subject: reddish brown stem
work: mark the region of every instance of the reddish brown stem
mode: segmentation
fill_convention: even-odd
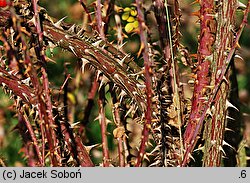
[[[25,124],[31,137],[31,139],[33,143],[33,145],[35,149],[36,154],[40,164],[40,166],[44,166],[44,162],[42,157],[40,151],[38,144],[38,142],[35,135],[31,125],[29,121],[28,120],[27,116],[20,113],[19,114],[22,118],[24,120],[22,120]]]
[[[94,165],[90,158],[90,157],[86,149],[82,143],[82,142],[80,137],[76,136],[75,138],[77,150],[78,152],[78,157],[80,161],[80,164],[84,167],[93,167]]]
[[[49,83],[48,79],[47,74],[44,68],[42,67],[41,69],[43,81],[43,85],[45,93],[46,110],[48,123],[45,125],[49,125],[47,127],[51,136],[52,144],[53,144],[53,148],[54,156],[56,156],[60,163],[61,158],[60,155],[59,148],[57,148],[57,140],[55,132],[55,122],[53,116],[52,110],[52,106],[51,99],[49,95],[50,94],[49,87]]]
[[[46,113],[46,107],[42,101],[41,100],[43,99],[39,98],[39,108],[37,109],[38,111],[39,116],[39,120],[41,121],[44,126],[45,136],[47,139],[48,144],[49,148],[49,153],[51,160],[52,167],[53,166],[59,166],[59,164],[58,160],[56,156],[57,155],[56,151],[56,147],[54,146],[54,142],[52,137],[51,136],[51,129],[50,125],[48,121],[48,117]]]
[[[67,75],[61,87],[60,86],[59,94],[61,94],[63,90],[63,89],[68,81],[69,77],[70,79],[70,74],[67,74]]]
[[[45,127],[44,129],[44,125],[42,122],[40,125],[41,136],[42,146],[42,158],[43,166],[45,163],[45,135],[44,131]]]
[[[201,114],[199,120],[198,118],[197,124],[193,129],[194,131],[190,134],[189,138],[191,139],[188,141],[192,143],[190,145],[186,147],[186,151],[184,157],[184,159],[181,166],[186,166],[187,163],[189,159],[189,155],[194,147],[196,143],[195,144],[195,139],[196,139],[199,133],[201,127],[208,111],[217,94],[220,89],[221,83],[222,83],[227,72],[229,68],[232,57],[235,52],[235,50],[238,46],[238,43],[243,30],[247,23],[247,18],[249,13],[250,1],[250,0],[249,0],[245,11],[244,13],[244,17],[239,29],[236,35],[236,37],[232,46],[232,47],[229,52],[227,58],[225,62],[227,65],[221,69],[221,73],[218,78],[218,80],[217,78],[218,84],[216,84],[209,99],[206,103],[205,107]]]
[[[212,47],[214,43],[215,39],[214,35],[216,28],[216,23],[213,16],[214,8],[214,0],[202,0],[201,3],[201,7],[200,12],[201,16],[201,20],[200,31],[201,29],[200,38],[200,43],[198,51],[198,64],[197,79],[194,88],[192,103],[192,107],[189,122],[186,129],[184,136],[184,142],[185,148],[188,148],[191,143],[196,143],[191,141],[192,136],[194,131],[197,126],[199,120],[204,109],[206,101],[203,97],[206,97],[204,90],[206,89],[205,87],[209,86],[210,82],[209,74],[210,72],[211,58],[209,61],[208,57],[212,55]]]
[[[98,32],[100,33],[100,37],[104,40],[105,40],[105,36],[103,27],[102,23],[103,25],[101,10],[101,0],[97,0],[96,8],[96,12],[97,28]]]
[[[34,158],[34,154],[31,142],[29,142],[25,144],[25,150],[24,150],[26,155],[28,158],[28,166],[31,167],[35,167],[36,166],[36,162]]]
[[[123,147],[123,142],[122,138],[118,138],[117,141],[118,139],[118,149],[119,159],[119,163],[120,167],[125,167],[125,162],[124,155],[123,150],[124,152]]]
[[[201,0],[200,19],[201,23],[200,24],[200,43],[198,51],[198,60],[197,79],[194,88],[192,103],[192,107],[188,125],[185,131],[184,137],[184,141],[185,149],[189,148],[193,144],[195,144],[197,139],[192,140],[192,136],[196,128],[201,117],[202,112],[203,112],[207,102],[205,98],[206,96],[205,91],[206,87],[210,85],[210,77],[209,77],[211,61],[212,53],[212,47],[214,43],[215,39],[214,34],[216,30],[216,22],[213,15],[214,13],[214,0]],[[200,131],[200,128],[197,130]]]
[[[114,120],[117,128],[115,130],[119,131],[114,135],[118,142],[118,149],[119,161],[120,167],[124,167],[125,165],[125,156],[123,147],[123,143],[126,143],[123,139],[125,131],[123,124],[122,125],[121,120],[119,112],[119,107],[118,109],[119,103],[115,100],[117,99],[114,92],[111,93],[111,94],[113,98],[113,110]],[[124,132],[122,131],[124,128]],[[123,134],[120,134],[121,133]]]
[[[103,86],[101,86],[99,93],[98,106],[99,104],[99,120],[101,128],[102,143],[103,155],[103,166],[105,167],[109,167],[110,163],[109,162],[109,154],[107,136],[107,127],[105,113],[105,85]],[[96,9],[96,13],[97,29],[99,33],[102,40],[105,40],[104,28],[103,26],[101,4],[101,0],[97,0]],[[103,79],[103,75],[101,74],[98,79],[101,81]]]
[[[39,42],[40,47],[42,44],[43,39],[43,35],[41,27],[40,19],[39,17],[37,4],[38,0],[32,0],[33,7],[35,19],[35,26],[38,34]]]
[[[109,152],[108,148],[107,133],[106,129],[107,129],[105,113],[105,108],[104,110],[105,102],[105,92],[104,87],[102,87],[99,92],[99,97],[98,101],[99,109],[99,120],[101,128],[102,145],[103,153],[103,166],[105,167],[109,167]]]

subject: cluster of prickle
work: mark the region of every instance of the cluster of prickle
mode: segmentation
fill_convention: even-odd
[[[170,120],[171,122],[171,115],[169,111],[170,108],[173,103],[172,100],[172,94],[171,96],[172,90],[169,75],[164,73],[166,73],[169,71],[165,70],[164,70],[157,82],[157,88],[155,92],[157,92],[156,96],[154,97],[158,97],[158,101],[157,105],[159,110],[157,114],[157,117],[152,126],[153,132],[154,142],[155,140],[156,145],[152,151],[151,154],[155,157],[153,162],[150,166],[160,166],[172,167],[176,166],[177,162],[176,161],[176,156],[174,156],[175,153],[179,151],[178,146],[176,146],[176,140],[180,137],[176,136],[173,136],[173,134],[180,134],[176,132],[178,132],[178,128],[175,126],[171,125]]]
[[[131,97],[133,101],[138,105],[135,110],[139,109],[142,113],[144,110],[144,104],[145,102],[143,92],[144,85],[140,83],[139,77],[142,83],[143,81],[142,73],[139,71],[141,70],[133,60],[127,55],[123,53],[116,48],[111,44],[107,42],[102,40],[97,36],[93,36],[81,29],[77,29],[74,25],[69,28],[65,28],[63,24],[61,19],[59,22],[55,23],[49,21],[43,26],[45,35],[51,42],[57,45],[74,53],[77,57],[82,59],[84,68],[85,64],[90,64],[105,75],[102,82],[103,84],[107,82],[107,78],[115,83],[116,87],[118,87],[126,94]]]
[[[173,138],[171,134],[172,133],[171,128],[168,124],[169,120],[170,120],[168,111],[172,103],[172,98],[171,94],[172,92],[170,80],[169,71],[165,64],[164,60],[161,57],[162,53],[159,52],[156,46],[149,45],[149,54],[153,62],[151,67],[152,69],[152,90],[153,88],[152,95],[152,121],[151,126],[152,138],[153,144],[153,148],[150,152],[145,154],[144,158],[148,160],[153,160],[149,162],[149,166],[154,166],[158,167],[167,166],[174,166],[174,157],[170,157],[173,152],[174,152],[173,147]]]
[[[141,70],[140,69],[131,57],[127,54],[122,52],[120,48],[116,47],[116,45],[115,45],[103,40],[99,35],[97,31],[93,30],[91,33],[86,31],[78,25],[76,25],[74,24],[67,28],[65,27],[60,27],[63,28],[68,33],[76,36],[84,41],[90,43],[95,49],[95,47],[103,51],[111,57],[118,63],[122,66],[122,67],[127,68],[127,72],[132,73],[138,72]],[[60,21],[56,23],[56,26],[59,27],[60,25]]]
[[[153,163],[149,166],[159,166],[174,167],[178,165],[181,160],[180,151],[180,136],[179,127],[177,124],[177,116],[175,98],[173,92],[170,74],[168,64],[165,60],[158,56],[159,55],[161,56],[165,54],[159,52],[156,46],[151,46],[152,51],[154,52],[153,57],[154,62],[153,66],[154,74],[152,81],[153,81],[153,86],[154,92],[153,101],[153,121],[152,126],[154,142],[156,144],[154,148],[149,154],[154,157]],[[179,47],[178,38],[178,34],[173,34],[171,38],[174,45],[174,52],[176,52],[178,45]],[[177,17],[170,21],[172,21],[171,23],[175,24],[175,29],[179,34],[178,30],[179,19]],[[157,43],[155,44],[153,43],[152,45],[157,45]]]
[[[71,126],[65,119],[65,115],[63,111],[64,106],[58,107],[58,106],[53,109],[53,114],[55,117],[55,123],[57,126],[56,132],[58,143],[57,145],[60,150],[61,154],[61,162],[62,166],[68,166],[72,167],[81,165],[80,164],[80,162],[79,158],[81,157],[77,157],[77,149],[75,139],[70,137],[70,133],[72,135],[73,133],[74,125]]]
[[[3,52],[3,54],[0,59],[1,64],[0,69],[0,83],[2,87],[4,92],[7,94],[9,94],[9,98],[15,100],[16,108],[19,109],[25,103],[31,106],[35,104],[33,99],[35,96],[30,79],[30,77],[26,75],[26,76],[17,70],[21,68],[14,69],[16,68],[12,68],[14,64],[18,65],[19,64],[14,62],[19,62],[23,59],[21,56],[22,55],[21,51],[21,47],[17,46],[18,45],[16,42],[14,37],[12,37],[13,33],[12,34],[10,40],[5,39],[5,44],[9,44],[8,47],[7,52]],[[13,60],[10,60],[11,54],[15,54],[14,53],[14,49],[11,45],[16,45],[15,51],[18,51],[15,53],[18,58],[20,56],[20,60],[16,60],[13,55]],[[11,29],[6,28],[7,32]],[[13,65],[10,64],[12,63]]]

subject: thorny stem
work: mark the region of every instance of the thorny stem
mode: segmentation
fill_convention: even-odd
[[[64,81],[60,88],[58,94],[59,92],[58,101],[59,101],[60,94],[61,94],[64,88],[67,84],[68,81],[70,77],[70,74],[66,74],[68,75],[66,76]]]
[[[52,167],[53,166],[58,166],[58,162],[59,163],[56,157],[55,156],[56,152],[55,154],[56,146],[55,148],[54,143],[52,139],[54,139],[51,136],[51,132],[49,126],[50,126],[48,122],[48,118],[46,114],[44,116],[44,111],[46,111],[44,103],[41,102],[41,98],[37,99],[39,100],[39,106],[37,110],[38,110],[39,118],[39,119],[43,126],[44,125],[45,136],[46,136],[49,148],[50,153],[49,153],[51,160]]]
[[[68,84],[70,83],[66,82],[65,83],[65,84],[63,88],[64,92],[63,94],[64,114],[64,118],[63,120],[66,124],[67,122],[67,127],[69,126],[69,122],[68,111]],[[64,68],[65,72],[64,74],[65,76],[65,80],[67,80],[67,76],[66,75],[68,71],[66,64],[64,64]]]
[[[44,129],[45,131],[44,125],[42,122],[40,125],[41,136],[42,144],[42,160],[43,166],[45,163],[45,134]]]
[[[24,47],[25,48],[26,48],[23,52],[24,52],[25,62],[23,63],[27,64],[27,68],[26,70],[30,77],[35,90],[37,95],[38,95],[38,105],[39,117],[41,121],[45,121],[45,125],[46,137],[47,137],[50,150],[50,155],[52,160],[52,164],[53,166],[57,166],[58,164],[57,158],[56,158],[54,153],[55,151],[55,144],[51,141],[53,140],[51,139],[56,140],[55,136],[53,134],[55,133],[48,132],[46,129],[51,125],[46,124],[47,118],[46,109],[44,105],[42,98],[41,100],[41,95],[40,91],[42,90],[40,84],[39,84],[36,72],[32,64],[29,51],[28,52],[27,46],[22,34],[20,22],[17,22],[15,20],[12,22],[16,22],[16,27],[17,30],[20,35],[21,40]],[[17,19],[16,15],[11,11],[11,16],[12,18]],[[44,117],[44,118],[42,117],[43,115]]]
[[[20,112],[19,115],[21,115],[23,120],[22,120],[25,124],[27,128],[33,142],[34,147],[37,155],[37,157],[41,165],[44,166],[44,158],[42,158],[41,154],[39,149],[38,142],[35,135],[31,125],[30,124],[30,123],[27,118],[26,114],[22,114]]]
[[[37,5],[38,0],[32,0],[33,7],[34,11],[35,21],[35,27],[36,27],[39,39],[39,47],[41,47],[43,39],[43,35],[41,29],[41,25],[39,16],[38,12]]]
[[[38,105],[39,117],[41,121],[45,121],[45,126],[46,136],[48,140],[49,146],[51,151],[50,154],[52,161],[52,165],[57,167],[58,163],[57,158],[54,156],[60,156],[59,153],[55,153],[56,151],[56,138],[55,133],[53,129],[51,130],[54,124],[53,123],[52,107],[50,99],[48,96],[49,91],[48,90],[48,78],[47,80],[45,69],[44,71],[42,67],[43,78],[45,83],[44,84],[45,89],[48,93],[45,92],[45,97],[48,103],[48,111],[49,113],[47,117],[46,111],[47,111],[43,101],[41,97],[41,89],[42,91],[40,84],[39,84],[36,72],[33,67],[32,64],[28,50],[26,49],[24,52],[25,58],[25,62],[28,66],[27,71],[28,72],[30,77],[38,96]],[[35,22],[38,36],[40,41],[41,38],[42,40],[42,34],[39,20],[39,16],[37,10],[37,2],[34,1],[34,5],[33,3],[36,18]],[[45,60],[44,55],[41,55],[41,51],[42,49],[39,41],[37,57],[42,59],[42,60],[45,64]],[[22,37],[22,35],[21,34],[21,39],[24,46],[24,47],[28,48],[25,41]],[[21,33],[20,27],[22,26],[18,25],[17,26],[18,32]],[[15,14],[12,13],[12,17],[15,17]],[[50,132],[47,131],[48,128]],[[43,143],[42,141],[43,145],[44,147],[44,141]],[[46,121],[49,120],[49,122]]]
[[[123,147],[123,143],[125,143],[125,141],[123,141],[123,137],[124,135],[123,133],[120,137],[119,135],[117,139],[118,143],[118,149],[119,161],[120,167],[124,167],[125,165],[124,152]],[[117,105],[115,105],[119,103],[115,103],[113,109],[114,107],[113,115],[114,113],[114,121],[115,119],[117,126],[116,124],[117,128],[122,128],[123,130],[123,124],[122,126],[121,121],[119,113],[119,109]]]
[[[185,148],[187,148],[192,143],[193,143],[190,139],[195,128],[196,128],[197,122],[200,119],[201,113],[204,109],[206,100],[203,98],[206,97],[206,93],[204,92],[204,88],[209,85],[210,81],[209,72],[210,74],[211,60],[212,54],[213,52],[212,47],[215,41],[215,37],[214,34],[216,30],[216,22],[213,16],[214,10],[214,4],[213,0],[202,0],[201,3],[200,14],[201,18],[200,29],[200,38],[199,42],[200,42],[198,50],[198,60],[197,79],[194,88],[192,103],[192,107],[190,116],[190,120],[188,124],[185,132],[184,137]]]
[[[173,100],[174,104],[176,102],[175,106],[177,111],[177,119],[179,131],[180,143],[180,152],[182,160],[183,158],[183,154],[184,150],[182,136],[181,128],[182,122],[182,116],[181,105],[181,101],[179,91],[178,81],[177,68],[174,57],[174,55],[171,32],[170,26],[171,27],[170,23],[170,19],[169,12],[167,4],[167,0],[165,0],[165,4],[167,20],[167,25],[169,40],[170,51],[171,59],[171,67],[172,71],[171,74],[173,79],[173,83],[174,101]]]
[[[98,101],[99,109],[99,120],[101,127],[102,144],[103,152],[103,166],[105,167],[109,167],[109,154],[107,136],[107,127],[105,113],[105,96],[105,85],[102,86],[100,85],[99,97]],[[97,0],[96,10],[96,14],[97,28],[98,31],[102,40],[105,40],[104,28],[102,24],[103,24],[102,18],[101,5],[101,0]],[[101,83],[102,78],[103,80],[103,74],[100,74],[98,79]]]
[[[115,88],[110,84],[111,89],[112,87],[111,95],[113,99],[113,110],[112,112],[114,117],[113,118],[117,128],[118,130],[121,126],[123,129],[123,123],[122,125],[121,120],[119,112],[119,102],[117,101],[117,97],[115,91],[114,93]],[[119,163],[120,167],[125,167],[125,156],[123,148],[123,144],[125,145],[126,141],[124,141],[124,133],[120,138],[120,136],[116,138],[118,142],[118,149]],[[107,12],[104,23],[105,23],[104,28],[104,32],[107,36],[108,32],[108,28],[111,15],[112,11],[113,11],[114,7],[115,0],[109,0],[105,3],[108,4]],[[122,38],[121,34],[122,30],[121,29],[121,25],[117,22],[116,23],[117,29],[117,33],[118,43],[121,43],[117,46],[121,46],[119,45],[122,44]],[[116,21],[121,21],[120,20],[119,17],[120,16],[116,17]]]
[[[146,91],[146,97],[147,105],[145,115],[145,119],[146,119],[142,133],[142,138],[138,155],[136,161],[135,166],[137,167],[141,166],[143,157],[145,153],[146,146],[146,142],[148,141],[149,132],[151,123],[151,111],[152,113],[151,106],[151,99],[152,95],[151,82],[151,78],[152,72],[151,67],[151,63],[149,59],[149,54],[148,56],[149,50],[147,40],[147,35],[145,31],[146,26],[144,20],[144,16],[142,11],[142,7],[143,1],[141,0],[136,0],[136,4],[138,13],[138,17],[140,34],[141,46],[144,62],[145,79]]]
[[[45,111],[49,114],[47,115],[48,121],[48,123],[46,124],[52,139],[51,138],[53,146],[54,147],[53,152],[57,152],[60,149],[58,148],[57,147],[57,140],[56,135],[54,130],[55,128],[55,124],[52,112],[52,105],[51,100],[49,95],[50,91],[49,90],[49,86],[47,74],[44,68],[42,67],[41,69],[43,81],[43,85],[45,93],[45,98],[47,110]],[[53,154],[56,156],[60,157],[60,155],[58,152],[57,154]],[[56,150],[57,148],[58,150]]]
[[[17,19],[17,17],[13,11],[15,10],[11,9],[11,16],[13,20],[13,22],[16,22],[16,25],[13,26],[17,29],[18,34],[19,32],[20,38],[24,48],[23,50],[24,60],[25,58],[24,62],[27,66],[26,72],[28,73],[31,79],[33,85],[35,89],[35,90],[39,91],[40,88],[36,72],[32,66],[31,58],[30,57],[30,53],[28,49],[27,49],[28,47],[24,39],[24,37],[22,33],[21,28],[20,22],[16,21]]]
[[[98,103],[99,107],[99,120],[101,127],[102,146],[103,150],[103,166],[105,167],[109,167],[109,153],[108,148],[107,133],[106,129],[107,129],[105,114],[105,108],[104,110],[105,100],[105,91],[102,87],[104,88],[104,86],[102,86],[100,90],[99,95]]]
[[[52,18],[48,16],[48,19],[42,22],[43,24],[43,29],[46,33],[46,37],[52,42],[56,44],[60,43],[59,46],[72,52],[79,58],[83,58],[87,60],[98,69],[102,71],[111,81],[115,83],[128,93],[136,102],[138,106],[139,111],[142,112],[144,107],[144,102],[141,91],[138,88],[136,84],[138,81],[128,75],[126,71],[127,65],[133,70],[129,72],[133,73],[131,74],[139,73],[141,69],[133,60],[123,53],[118,50],[109,43],[105,42],[103,43],[107,46],[108,52],[119,57],[120,61],[124,61],[123,67],[118,63],[117,59],[115,59],[106,53],[107,50],[94,46],[88,41],[89,39],[80,39],[76,35],[72,36],[72,34],[66,31],[54,26],[53,22],[50,21]],[[0,11],[1,14],[6,17],[6,21],[8,20],[9,14]],[[86,36],[90,38],[90,40],[95,39],[92,35],[86,33]],[[30,76],[33,83],[38,78],[33,78],[33,75]],[[4,24],[4,20],[0,18],[0,22],[3,27]],[[37,86],[37,82],[32,85]]]
[[[28,166],[31,167],[35,167],[36,165],[36,163],[34,159],[34,154],[32,146],[30,146],[31,144],[30,143],[26,143],[25,146],[25,153],[28,158],[29,156],[28,161]]]
[[[75,161],[76,159],[77,164],[82,166],[84,167],[85,165],[83,161],[79,161],[79,160],[81,157],[82,156],[77,149],[77,147],[75,139],[69,124],[67,121],[63,121],[65,122],[60,122],[61,126],[61,130],[64,135],[64,140],[65,138],[66,143],[71,154],[74,159]],[[82,159],[84,158],[83,156]]]
[[[96,13],[97,25],[97,29],[100,34],[100,35],[103,40],[105,40],[105,36],[103,27],[102,23],[103,24],[102,20],[101,7],[101,0],[97,0],[97,2],[96,9],[97,7]]]
[[[76,136],[75,139],[76,145],[78,152],[78,157],[80,161],[82,166],[85,167],[93,167],[94,165],[90,158],[89,154],[87,152],[86,148],[84,146],[80,137]]]
[[[109,79],[120,87],[128,93],[136,102],[138,106],[139,111],[142,112],[144,107],[144,102],[141,91],[136,84],[139,83],[135,78],[129,76],[125,68],[127,67],[122,67],[118,61],[112,57],[108,53],[107,55],[107,50],[103,50],[102,48],[94,46],[87,40],[83,40],[77,37],[78,36],[73,36],[64,30],[57,28],[50,22],[45,22],[43,27],[47,34],[47,38],[56,44],[60,43],[60,47],[67,49],[72,52],[78,57],[86,60],[97,68],[97,69],[102,71]],[[130,65],[131,68],[135,68],[135,72],[138,67],[136,63],[130,59],[127,64],[126,61],[127,56],[126,56],[121,58],[126,64]],[[109,44],[105,42],[107,46],[111,45]],[[90,36],[91,40],[93,38]],[[113,49],[117,50],[116,48]]]
[[[204,125],[203,137],[207,137],[204,140],[204,145],[203,166],[210,166],[208,167],[216,166],[220,166],[221,162],[222,151],[224,138],[225,129],[226,121],[227,107],[226,103],[228,96],[229,92],[229,82],[227,82],[229,76],[229,72],[224,76],[224,80],[221,84],[220,89],[217,94],[215,98],[211,107],[211,111],[210,116],[205,120],[207,121]],[[230,0],[223,4],[223,8],[219,7],[217,10],[218,15],[216,19],[217,20],[216,37],[216,45],[221,45],[218,47],[216,47],[213,53],[212,68],[210,85],[213,86],[218,84],[217,76],[220,71],[222,67],[226,67],[227,65],[225,62],[227,57],[225,53],[232,45],[233,38],[233,34],[232,27],[234,26],[235,14],[237,4],[236,0]],[[230,71],[232,67],[232,61],[230,65]],[[231,82],[231,88],[233,87]],[[223,1],[219,1],[218,4],[221,2]],[[226,21],[224,20],[226,16]]]
[[[249,0],[246,8],[242,22],[238,31],[232,47],[230,50],[226,60],[227,66],[222,68],[221,74],[218,79],[219,83],[217,84],[213,90],[212,94],[209,99],[203,112],[202,113],[201,117],[200,117],[194,132],[191,138],[190,142],[195,142],[195,140],[198,134],[202,124],[206,116],[207,112],[211,106],[211,105],[217,94],[224,79],[223,79],[226,74],[227,73],[230,66],[230,62],[232,59],[233,54],[234,56],[235,51],[238,46],[240,37],[242,33],[244,28],[247,24],[247,20],[249,12],[250,4],[250,0]],[[186,166],[187,163],[189,159],[189,155],[194,147],[195,145],[195,143],[191,143],[190,146],[188,146],[184,155],[184,159],[181,166]]]
[[[39,40],[38,43],[39,57],[41,56],[43,61],[45,62],[45,58],[44,55],[40,55],[42,50],[42,47],[41,49],[43,42],[43,34],[42,32],[40,18],[38,12],[38,8],[37,4],[38,0],[32,0],[34,12],[35,23],[36,31],[37,29],[38,39]],[[42,153],[43,161],[43,165],[44,167],[45,153],[45,141],[44,130],[44,126],[42,122],[40,125],[40,127],[42,138]]]
[[[119,159],[119,163],[120,167],[125,167],[125,162],[124,155],[123,151],[124,153],[123,148],[123,138],[119,138],[117,139],[118,141],[118,149]]]
[[[34,94],[31,89],[27,86],[23,84],[19,84],[21,83],[19,79],[17,77],[10,74],[5,70],[0,67],[0,84],[4,85],[3,84],[3,83],[9,87],[9,89],[11,89],[16,96],[18,96],[24,101],[30,104],[34,104],[32,100],[32,97]],[[1,37],[0,39],[1,41]]]
[[[61,129],[60,129],[63,135],[64,133],[64,138],[67,143],[70,152],[73,158],[76,160],[77,164],[83,166],[79,160],[78,155],[78,153],[76,145],[75,138],[72,132],[72,130],[69,123],[68,114],[68,81],[69,74],[67,74],[67,68],[65,64],[65,82],[63,83],[64,95],[63,99],[64,107],[64,119],[63,117],[61,122],[60,120],[59,122]],[[80,158],[80,155],[79,156]]]

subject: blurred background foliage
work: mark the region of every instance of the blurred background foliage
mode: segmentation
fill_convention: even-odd
[[[48,49],[46,53],[54,62],[49,62],[47,66],[50,82],[52,87],[52,91],[57,92],[62,85],[68,73],[71,77],[69,83],[69,92],[68,97],[70,108],[70,114],[69,119],[72,124],[83,121],[83,112],[86,106],[88,95],[90,89],[92,77],[89,66],[83,75],[78,67],[81,67],[80,62],[74,55],[59,48],[55,48],[52,55]],[[6,162],[8,166],[26,166],[26,160],[23,156],[21,138],[15,128],[17,121],[14,109],[12,109],[12,102],[4,92],[0,89],[0,155]],[[245,61],[238,59],[235,61],[237,72],[237,77],[239,90],[239,94],[242,112],[246,114],[250,114],[250,31],[250,25],[247,25],[240,40],[241,47],[238,51]],[[137,31],[136,24],[136,13],[132,13],[134,0],[116,0],[115,3],[121,10],[117,12],[121,19],[121,24],[123,29],[124,39],[124,51],[130,54],[135,58],[139,65],[142,65],[142,59],[137,57],[140,43],[140,38]],[[180,4],[182,12],[181,25],[181,30],[182,36],[180,42],[188,49],[191,54],[195,54],[198,46],[197,37],[199,33],[199,27],[198,18],[191,14],[199,9],[199,5],[189,5],[193,0],[180,0]],[[59,19],[66,16],[65,22],[83,24],[86,20],[86,14],[80,4],[77,0],[40,0],[40,5],[47,9],[48,13],[53,17]],[[101,144],[100,126],[97,119],[98,113],[97,103],[95,103],[89,122],[86,127],[85,132],[85,145]],[[111,15],[107,38],[111,41],[117,44],[114,15]],[[109,123],[108,128],[109,148],[110,152],[116,154],[115,149],[116,143],[112,137],[112,133],[115,127],[113,123]],[[97,158],[93,160],[96,165],[102,162],[102,154],[99,146],[90,152]],[[110,104],[110,96],[107,95],[106,115],[109,120],[112,120],[112,109]],[[250,117],[245,115],[246,134],[250,134]],[[243,15],[242,11],[237,12],[236,30],[240,23]],[[86,0],[88,8],[94,13],[93,4],[94,0]],[[152,39],[159,39],[158,31],[152,31]],[[150,30],[154,30],[155,23],[153,19],[149,23]],[[130,7],[130,15],[131,19],[128,19],[125,9]],[[246,4],[248,0],[241,0],[242,3]],[[187,92],[186,95],[190,98],[192,94]]]

